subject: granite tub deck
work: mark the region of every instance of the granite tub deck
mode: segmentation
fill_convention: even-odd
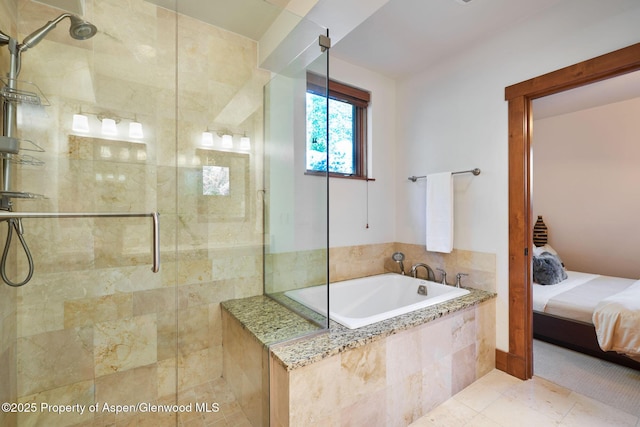
[[[243,368],[253,370],[253,375],[261,379],[261,410],[252,425],[268,425],[267,418],[276,426],[327,424],[405,426],[494,368],[495,364],[495,294],[470,288],[470,294],[453,300],[354,330],[332,322],[328,331],[317,333],[318,327],[293,313],[269,297],[259,296],[223,302],[223,342],[225,375],[229,383],[247,383],[247,379],[236,381],[228,377],[241,375]],[[259,354],[253,362],[245,362],[251,350]],[[249,401],[256,407],[257,385]],[[306,333],[312,334],[296,340],[281,342],[288,337],[298,337]],[[243,405],[240,397],[240,403],[246,413],[252,409]]]

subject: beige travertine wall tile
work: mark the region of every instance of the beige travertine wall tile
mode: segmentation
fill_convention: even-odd
[[[480,378],[495,368],[495,360],[496,336],[495,332],[496,326],[496,305],[494,299],[481,304],[476,309],[476,346],[477,344],[476,355],[477,359],[476,364],[477,369],[476,378]]]
[[[156,314],[157,342],[157,360],[159,361],[176,358],[177,344],[178,338],[176,325],[177,311],[173,310],[168,310]]]
[[[385,388],[387,380],[387,346],[385,341],[376,341],[370,345],[364,346],[347,351],[340,355],[340,359],[341,367],[339,379],[340,385],[340,392],[339,399],[341,407],[345,407],[359,400],[367,395],[373,394]]]
[[[386,380],[389,385],[402,383],[409,377],[421,372],[422,368],[422,350],[421,352],[422,342],[420,339],[420,328],[414,328],[391,336],[387,340],[386,350],[387,370]]]
[[[222,361],[221,352],[221,348],[212,347],[179,356],[178,363],[178,391],[186,390],[195,385],[201,384],[211,379],[220,376],[222,371],[221,366]],[[213,362],[221,364],[219,366],[212,366]]]
[[[209,310],[207,304],[194,307],[178,310],[178,344],[179,354],[184,355],[209,348]]]
[[[452,374],[451,391],[452,395],[457,393],[472,383],[476,378],[476,348],[475,343],[467,346],[453,353],[452,358]]]
[[[151,364],[157,362],[157,324],[155,315],[145,315],[99,323],[94,325],[94,353],[95,373],[96,377]]]
[[[253,426],[268,425],[269,414],[268,410],[269,398],[268,392],[269,388],[268,357],[267,350],[251,336],[248,331],[241,326],[239,322],[225,311],[223,311],[224,326],[223,331],[223,375],[233,392],[238,403]]]
[[[349,406],[341,405],[342,409],[340,413],[339,423],[327,424],[330,425],[359,426],[375,426],[385,423],[387,416],[386,410],[387,406],[387,400],[386,389],[383,388],[374,393],[366,396]],[[329,418],[328,422],[333,420]]]
[[[17,307],[17,323],[19,327],[18,336],[22,337],[62,329],[64,328],[64,302],[60,301],[50,301],[48,302],[39,302],[31,304],[22,304]]]
[[[495,254],[475,252],[455,249],[450,254],[427,252],[425,246],[402,243],[395,243],[395,250],[403,252],[406,256],[405,265],[407,272],[414,263],[421,262],[427,263],[434,271],[437,281],[441,281],[441,275],[436,269],[444,269],[447,273],[447,281],[450,285],[455,283],[457,273],[465,273],[469,275],[462,278],[462,285],[495,293],[496,267]],[[393,262],[385,259],[385,266],[391,271],[399,271]]]
[[[156,364],[139,367],[102,376],[95,379],[95,398],[96,402],[113,404],[130,405],[142,402],[154,402],[158,397],[158,368]]]
[[[168,359],[159,360],[157,364],[157,385],[158,387],[157,394],[159,398],[166,397],[175,397],[177,384],[176,383],[176,374],[177,364],[175,358],[166,358]]]
[[[289,419],[292,426],[314,425],[333,414],[339,413],[340,399],[339,382],[334,380],[340,376],[341,366],[340,357],[330,357],[314,364],[290,372],[289,391],[290,400],[289,405]]]
[[[133,313],[133,301],[132,294],[113,294],[105,296],[67,301],[64,304],[64,327],[68,328],[88,326],[101,322],[131,317]]]
[[[48,332],[18,339],[17,346],[18,397],[28,395],[93,378],[94,365],[93,356],[93,332],[91,328],[75,328]]]
[[[271,426],[287,427],[290,425],[289,418],[290,399],[289,388],[289,374],[281,364],[271,358],[269,362],[270,381],[269,382],[270,408],[269,413]]]
[[[421,360],[420,364],[422,368],[428,367],[438,363],[442,359],[450,356],[453,351],[453,336],[452,331],[454,328],[454,320],[453,316],[446,316],[419,327],[419,337],[421,345]]]
[[[423,384],[422,382],[421,409],[423,415],[450,398],[453,395],[452,390],[452,377],[451,373],[453,368],[452,355],[450,353],[445,356],[438,359],[429,364],[423,365],[422,374]]]
[[[32,425],[36,426],[45,425],[70,425],[91,422],[94,416],[87,408],[82,414],[77,411],[59,414],[54,411],[40,410],[42,404],[55,405],[82,405],[86,408],[94,403],[94,384],[93,380],[87,380],[21,397],[18,401],[21,403],[37,403],[38,410],[34,412],[21,412],[18,416],[18,425]]]
[[[421,371],[405,377],[400,381],[387,387],[387,411],[386,426],[407,426],[422,415],[421,411],[422,390],[423,379]]]
[[[133,314],[134,316],[154,313],[158,313],[175,310],[176,302],[176,288],[160,288],[135,292],[132,294]]]
[[[452,331],[451,331],[453,339],[453,353],[476,342],[476,321],[475,317],[476,311],[472,307],[456,314],[453,318]]]

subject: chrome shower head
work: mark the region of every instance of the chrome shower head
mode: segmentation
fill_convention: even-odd
[[[0,30],[0,45],[4,45],[9,43],[10,39],[10,37],[6,34]]]
[[[39,43],[59,22],[65,18],[69,18],[71,22],[70,30],[70,34],[73,39],[84,40],[89,38],[96,34],[97,28],[92,24],[83,20],[77,16],[69,13],[65,13],[36,30],[26,37],[18,47],[19,52],[23,52]]]
[[[71,15],[70,18],[71,23],[69,31],[72,38],[79,40],[85,40],[90,38],[94,36],[97,32],[96,26],[87,21],[86,21],[75,15]]]

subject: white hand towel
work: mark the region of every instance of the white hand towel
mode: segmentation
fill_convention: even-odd
[[[450,253],[453,248],[453,184],[451,171],[443,173],[433,174],[427,176],[426,194],[426,250],[445,253]]]

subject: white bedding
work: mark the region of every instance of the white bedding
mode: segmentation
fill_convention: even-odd
[[[593,319],[599,344],[604,351],[614,351],[626,354],[640,362],[640,279],[625,290],[602,300],[597,306],[593,314]]]
[[[533,311],[545,312],[545,308],[550,299],[577,286],[585,283],[590,280],[597,278],[599,275],[572,271],[567,271],[568,278],[558,284],[552,285],[540,285],[534,282],[533,285]]]

